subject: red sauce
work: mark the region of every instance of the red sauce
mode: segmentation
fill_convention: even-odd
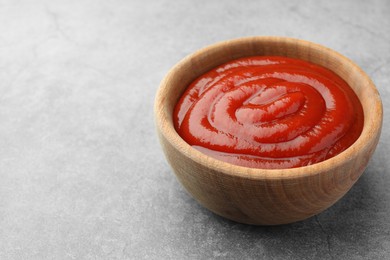
[[[232,61],[215,68],[196,79],[186,90],[175,107],[173,117],[176,130],[184,140],[196,149],[214,158],[237,165],[256,168],[292,168],[314,164],[332,157],[345,150],[357,140],[363,128],[363,110],[357,96],[344,80],[328,69],[302,60],[276,56],[257,56],[244,58]]]

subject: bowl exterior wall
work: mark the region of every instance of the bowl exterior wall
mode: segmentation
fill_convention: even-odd
[[[358,156],[343,164],[328,171],[319,170],[318,174],[309,177],[289,179],[255,179],[232,176],[212,169],[189,158],[179,151],[160,133],[159,138],[167,159],[177,178],[189,193],[194,198],[202,205],[211,211],[225,218],[242,223],[258,225],[274,225],[285,224],[303,220],[321,212],[331,206],[347,192],[362,174],[378,142],[378,138],[374,139],[372,143],[368,144],[365,150],[360,152]]]

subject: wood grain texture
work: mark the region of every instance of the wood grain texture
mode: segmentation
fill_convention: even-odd
[[[289,223],[305,219],[319,213],[332,205],[347,192],[362,174],[377,145],[381,131],[383,112],[379,94],[369,77],[353,62],[334,51],[322,46],[302,40],[280,37],[249,37],[219,43],[202,49],[187,57],[174,66],[162,81],[155,100],[155,118],[158,135],[167,159],[178,179],[190,194],[202,205],[217,214],[238,222],[259,225],[273,225]],[[328,160],[309,166],[292,169],[268,170],[249,168],[237,166],[211,158],[194,149],[180,138],[174,129],[172,119],[173,108],[188,84],[200,75],[221,64],[234,59],[254,55],[277,55],[303,59],[324,66],[338,74],[354,89],[362,104],[364,112],[364,126],[361,136],[352,146],[340,154]]]

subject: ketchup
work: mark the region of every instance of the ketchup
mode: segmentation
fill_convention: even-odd
[[[340,153],[354,143],[362,131],[364,118],[362,107],[357,96],[347,83],[333,72],[325,68],[306,61],[291,58],[275,56],[254,56],[231,61],[213,69],[198,78],[190,84],[178,102],[173,113],[174,126],[179,135],[191,146],[209,156],[230,163],[247,167],[270,169],[292,168],[309,165],[323,161]]]

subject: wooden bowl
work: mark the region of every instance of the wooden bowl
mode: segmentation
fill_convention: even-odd
[[[380,136],[382,121],[382,106],[379,94],[370,78],[351,60],[328,48],[302,40],[280,37],[250,37],[221,42],[202,49],[186,57],[172,68],[162,81],[155,100],[155,120],[160,141],[167,159],[178,179],[186,189],[199,203],[213,212],[228,219],[243,223],[259,225],[273,225],[289,223],[305,219],[321,212],[332,205],[344,195],[360,177],[375,149]],[[313,165],[291,169],[271,170],[248,168],[234,165],[214,159],[194,149],[181,138],[174,129],[172,118],[173,109],[179,98],[188,85],[200,75],[225,62],[242,57],[255,55],[276,55],[297,58],[321,65],[333,71],[343,78],[354,90],[362,103],[364,114],[364,125],[361,135],[353,145],[335,157]]]

